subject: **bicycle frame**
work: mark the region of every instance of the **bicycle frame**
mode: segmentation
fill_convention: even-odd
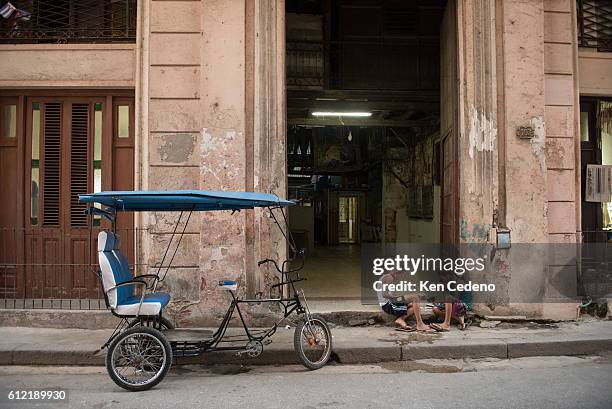
[[[247,351],[249,342],[256,341],[263,343],[275,333],[282,322],[295,312],[306,315],[308,320],[310,313],[304,295],[295,288],[295,283],[306,280],[299,277],[291,279],[288,274],[302,270],[304,263],[294,270],[284,270],[289,260],[285,260],[280,269],[274,260],[266,259],[257,264],[272,263],[281,276],[281,282],[270,286],[270,298],[242,299],[236,296],[235,291],[228,290],[232,300],[219,327],[210,339],[198,341],[172,341],[174,356],[196,356],[206,352],[221,351]],[[248,327],[243,314],[240,308],[240,304],[263,304],[270,304],[275,303],[281,305],[283,309],[283,317],[268,328],[255,332]],[[240,319],[244,333],[239,335],[225,335],[236,310]],[[248,343],[241,346],[226,346],[222,344],[244,342]],[[276,298],[272,298],[272,293],[276,287],[282,296]],[[287,289],[287,297],[282,295]],[[300,294],[304,299],[303,305]]]

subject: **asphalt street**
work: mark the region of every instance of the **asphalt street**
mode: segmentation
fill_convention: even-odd
[[[221,366],[206,369],[201,367],[175,367],[160,385],[150,391],[137,393],[123,391],[112,382],[102,367],[0,367],[0,390],[5,394],[10,389],[67,388],[69,401],[59,404],[1,400],[0,407],[20,408],[35,407],[82,408],[247,408],[293,408],[300,409],[323,408],[552,408],[612,408],[612,363],[609,358],[595,357],[548,357],[506,360],[427,360],[415,362],[389,363],[382,365],[331,365],[318,371],[309,372],[298,366],[262,367]]]

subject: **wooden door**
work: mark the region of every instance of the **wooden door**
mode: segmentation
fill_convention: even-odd
[[[79,203],[78,196],[91,191],[93,186],[92,174],[93,166],[93,117],[94,101],[86,98],[27,98],[27,149],[29,166],[25,167],[29,187],[27,191],[28,217],[25,241],[27,273],[25,298],[94,298],[97,290],[95,281],[85,274],[87,258],[87,224],[83,204]]]
[[[112,190],[124,191],[125,190],[133,190],[135,177],[134,168],[134,98],[113,98],[113,122],[112,151]],[[118,213],[117,220],[118,234],[121,236],[122,250],[126,255],[131,265],[135,260],[135,254],[134,213]]]
[[[104,92],[65,92],[68,96],[56,91],[0,91],[0,194],[4,200],[0,220],[0,299],[87,299],[100,297],[97,280],[87,264],[90,260],[96,263],[95,242],[92,254],[88,254],[89,247],[85,206],[78,201],[78,195],[89,192],[114,189],[131,190],[134,186],[134,100],[128,93],[116,92],[126,97],[117,97]],[[133,261],[135,251],[132,215],[122,215],[117,225],[122,235],[122,249]],[[94,222],[101,228],[110,227],[99,219]]]
[[[455,153],[455,143],[452,131],[443,140],[441,145],[442,153],[441,168],[442,166],[441,191],[441,242],[447,244],[455,244],[458,240],[456,229],[458,216],[457,197],[457,189],[455,180],[456,174],[456,161],[454,161]]]
[[[353,244],[359,242],[359,196],[355,194],[341,194],[338,198],[338,224],[337,228],[338,234],[338,242],[344,244]]]
[[[129,190],[133,188],[133,132],[127,139],[118,158],[115,148],[119,127],[114,125],[118,120],[117,106],[110,97],[32,97],[27,100],[26,150],[27,154],[26,178],[29,182],[26,189],[26,212],[25,262],[27,271],[25,275],[25,298],[91,299],[100,297],[98,282],[88,265],[90,261],[96,262],[95,251],[88,255],[89,239],[86,217],[84,213],[86,206],[78,201],[79,195],[94,191],[117,188]],[[123,239],[123,248],[131,248],[130,256],[133,260],[133,244],[129,230]],[[130,218],[127,217],[118,224],[119,229],[134,228]],[[133,129],[133,108],[123,120]],[[125,104],[133,106],[133,100],[123,100]],[[98,226],[103,223],[97,219]]]
[[[583,240],[585,242],[607,242],[607,233],[602,230],[603,224],[602,203],[585,201],[586,183],[586,169],[588,164],[594,164],[598,165],[602,164],[601,135],[597,126],[596,116],[598,100],[589,98],[583,98],[580,102],[581,119],[580,117],[581,131],[581,182],[582,198],[581,209]]]
[[[447,4],[442,23],[440,36],[441,42],[441,117],[440,125],[442,138],[441,149],[441,219],[440,234],[441,242],[447,244],[454,244],[459,242],[459,195],[458,142],[457,135],[458,123],[457,110],[458,106],[457,73],[457,44],[456,1],[450,0]]]
[[[23,183],[23,123],[22,112],[18,109],[24,99],[17,97],[0,97],[0,196],[2,200],[2,208],[0,212],[0,298],[13,298],[22,296],[24,290],[23,275],[23,268],[21,261],[23,256],[22,221],[23,196],[21,187]]]

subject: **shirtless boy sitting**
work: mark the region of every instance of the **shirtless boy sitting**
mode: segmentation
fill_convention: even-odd
[[[421,317],[418,300],[418,297],[414,297],[413,301],[407,304],[403,297],[396,297],[389,293],[385,285],[382,291],[378,292],[379,303],[385,313],[395,316],[395,322],[399,328],[405,331],[413,331],[412,327],[405,322],[407,318],[414,314],[416,322],[416,330],[423,332],[436,332],[424,323]],[[397,270],[384,274],[380,279],[383,284],[390,284],[394,282],[401,273]]]

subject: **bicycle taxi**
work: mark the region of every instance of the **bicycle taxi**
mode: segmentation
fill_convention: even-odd
[[[304,264],[303,251],[297,251],[288,227],[284,207],[295,204],[271,194],[244,192],[223,192],[192,190],[176,191],[110,191],[81,195],[78,200],[86,203],[90,236],[90,248],[93,241],[93,217],[97,216],[109,220],[112,228],[100,231],[97,237],[97,250],[99,269],[95,272],[101,283],[107,308],[121,321],[101,349],[107,348],[106,365],[108,373],[116,384],[130,391],[147,390],[158,384],[166,375],[176,357],[191,357],[214,351],[233,351],[253,357],[259,356],[281,323],[293,313],[301,315],[294,333],[294,348],[299,360],[309,369],[318,369],[326,364],[331,355],[332,337],[329,327],[323,318],[309,311],[303,291],[296,289],[295,283],[305,280],[298,273]],[[292,254],[301,259],[300,266],[289,269],[291,260],[284,260],[279,266],[276,261],[269,259],[259,261],[258,266],[271,263],[280,275],[278,282],[270,287],[269,298],[243,299],[237,293],[239,283],[231,280],[219,281],[218,289],[228,291],[230,303],[217,331],[197,329],[176,329],[163,313],[172,298],[169,292],[157,291],[171,266],[190,218],[193,212],[226,210],[234,212],[258,207],[265,208],[285,238]],[[120,238],[116,233],[116,217],[119,212],[148,212],[178,212],[179,216],[161,261],[155,274],[132,275],[128,260],[120,250]],[[278,304],[283,316],[270,327],[253,329],[248,327],[240,305],[269,303]],[[227,334],[234,312],[238,313],[241,325],[239,334]],[[171,245],[182,223],[182,228],[172,255],[166,263]]]

